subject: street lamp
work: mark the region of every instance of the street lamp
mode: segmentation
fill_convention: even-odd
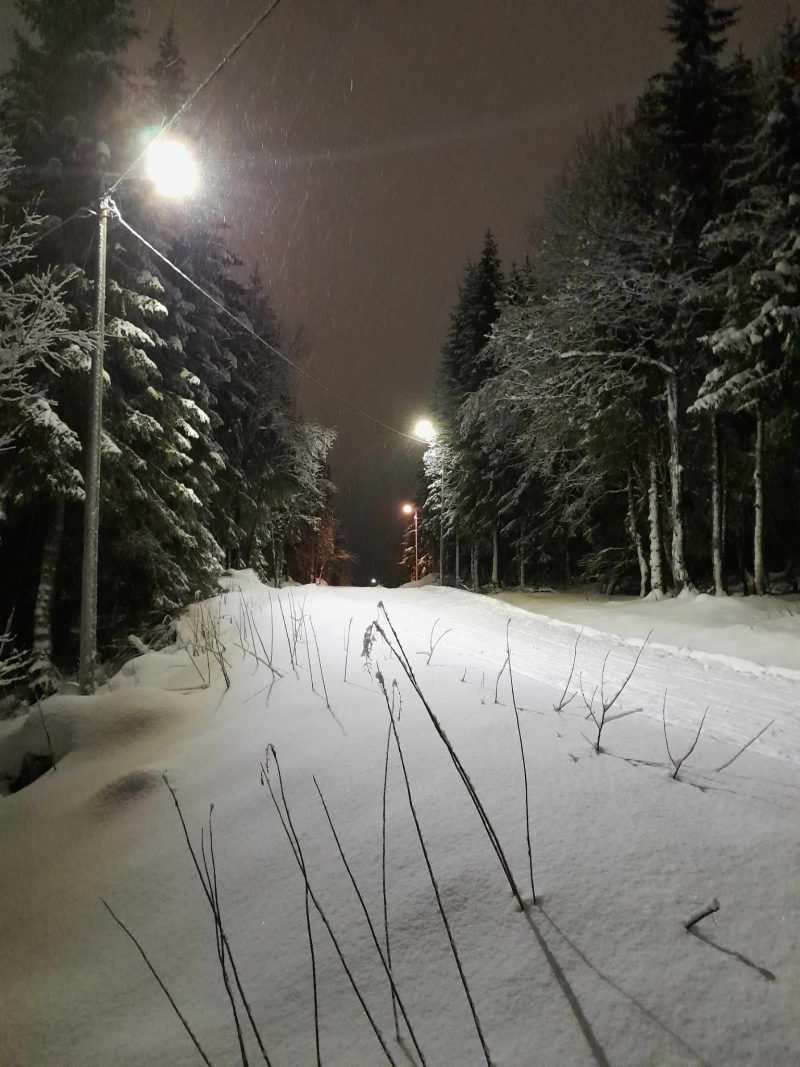
[[[428,418],[422,418],[417,421],[414,428],[414,436],[418,439],[429,445],[434,443],[437,435],[435,426]]]
[[[146,175],[160,195],[169,199],[181,199],[192,195],[197,186],[199,179],[197,166],[188,148],[180,142],[163,139],[159,139],[151,144],[144,156]]]
[[[418,512],[416,507],[409,503],[407,503],[402,506],[403,513],[409,515],[413,514],[414,520],[415,559],[414,582],[418,581]]]
[[[438,585],[443,586],[444,558],[443,554],[444,544],[444,491],[445,487],[444,454],[440,447],[440,473],[441,481],[440,504],[440,542],[439,565],[439,576]],[[416,422],[413,433],[416,438],[430,447],[435,445],[437,438],[437,429],[431,420],[427,418],[421,418]]]
[[[98,208],[98,242],[95,305],[96,344],[91,363],[86,464],[81,599],[79,675],[80,690],[83,694],[94,692],[95,678],[97,611],[98,551],[102,427],[103,369],[105,337],[105,318],[108,218],[116,209],[101,174],[101,191]],[[197,169],[186,146],[162,138],[152,144],[145,155],[145,174],[162,196],[176,198],[189,195],[197,185]]]

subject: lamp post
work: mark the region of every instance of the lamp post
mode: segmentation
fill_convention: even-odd
[[[407,503],[401,508],[404,514],[413,514],[414,522],[415,567],[414,572],[414,582],[418,581],[419,576],[418,571],[418,510],[414,505]]]
[[[440,532],[439,573],[438,585],[443,586],[444,558],[443,554],[444,546],[444,503],[445,481],[444,452],[440,449],[440,476],[441,480],[440,495]],[[414,430],[414,436],[419,440],[430,446],[435,444],[437,439],[437,430],[431,420],[424,418],[417,421]]]
[[[101,191],[97,213],[98,227],[97,271],[95,301],[95,321],[96,343],[91,362],[86,463],[80,625],[79,680],[81,694],[93,693],[95,685],[97,614],[98,556],[102,435],[102,405],[103,399],[108,219],[117,209],[105,187],[105,175],[101,175]],[[182,144],[162,139],[152,145],[145,158],[146,175],[161,195],[170,198],[184,197],[192,192],[197,182],[197,170],[188,150]]]

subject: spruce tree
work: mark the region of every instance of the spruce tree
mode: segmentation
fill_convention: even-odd
[[[800,185],[800,33],[793,18],[786,19],[774,63],[768,77],[768,91],[760,121],[725,174],[730,209],[720,214],[704,233],[704,246],[717,267],[706,288],[719,309],[721,323],[708,339],[714,362],[699,391],[694,410],[751,412],[755,418],[754,475],[754,583],[759,595],[766,591],[764,551],[764,460],[765,420],[776,415],[796,396],[800,330],[797,325],[800,302],[800,202],[796,193]]]
[[[496,241],[488,230],[478,262],[467,264],[457,303],[451,315],[450,330],[441,354],[437,405],[439,410],[443,445],[453,456],[452,478],[448,495],[449,513],[446,517],[446,526],[470,539],[476,564],[472,581],[477,580],[478,547],[490,538],[498,520],[497,512],[499,492],[489,471],[483,462],[478,430],[467,416],[466,405],[492,373],[491,365],[484,357],[484,350],[500,312],[504,283]]]

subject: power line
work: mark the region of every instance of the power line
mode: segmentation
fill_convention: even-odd
[[[278,6],[281,0],[272,0],[251,25],[229,49],[216,66],[196,88],[169,120],[166,124],[162,126],[146,146],[109,188],[106,195],[112,195],[120,184],[131,172],[143,158],[152,146],[156,143],[175,125],[191,106],[194,101],[223,68],[227,64],[267,18]]]
[[[93,217],[96,213],[91,209],[87,207],[81,207],[74,212],[69,216],[41,233],[32,243],[32,247],[35,247],[44,240],[58,232],[75,219],[85,219]]]
[[[223,313],[260,344],[306,379],[324,391],[342,404],[381,428],[416,444],[424,443],[417,438],[398,429],[372,415],[326,385],[265,339],[186,273],[124,220],[116,208],[115,217],[134,237]]]

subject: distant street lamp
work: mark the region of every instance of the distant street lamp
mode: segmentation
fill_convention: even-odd
[[[96,344],[91,363],[86,464],[81,599],[79,676],[80,692],[88,693],[94,692],[96,651],[99,520],[100,516],[100,477],[102,438],[103,363],[104,357],[108,218],[117,210],[105,185],[105,175],[101,175],[101,192],[98,208],[98,242],[95,305]],[[197,168],[187,148],[179,143],[162,138],[155,142],[145,154],[145,171],[147,177],[162,196],[174,199],[190,195],[197,185]]]
[[[407,503],[402,506],[403,513],[408,515],[413,514],[414,520],[415,565],[414,574],[414,582],[418,581],[418,565],[419,561],[418,552],[418,512],[416,507],[411,504]]]
[[[443,586],[444,558],[443,554],[444,544],[444,493],[445,487],[444,464],[444,454],[440,448],[440,475],[441,479],[440,500],[440,542],[439,565],[439,574],[438,585]],[[429,446],[435,445],[437,438],[437,430],[431,419],[423,418],[417,421],[414,428],[414,436]]]

